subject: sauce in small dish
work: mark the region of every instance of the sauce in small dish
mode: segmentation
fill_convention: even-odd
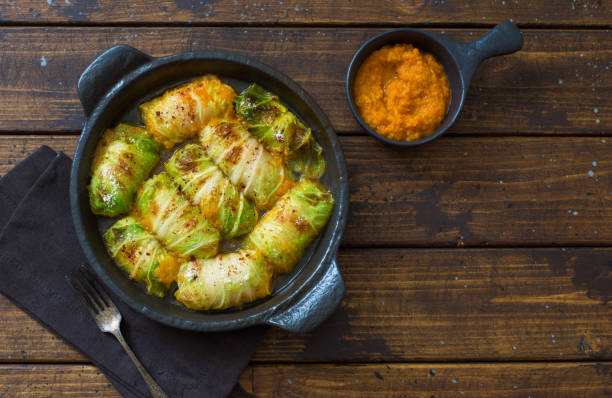
[[[424,53],[410,44],[386,45],[370,54],[358,70],[354,84],[355,104],[363,121],[378,134],[394,140],[403,141],[413,141],[425,137],[434,132],[444,119],[448,110],[451,94],[449,83],[443,66],[430,54]]]

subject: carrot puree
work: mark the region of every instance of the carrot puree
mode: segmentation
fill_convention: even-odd
[[[444,69],[432,55],[424,53],[410,44],[397,44],[385,46],[371,54],[364,62],[358,71],[354,85],[355,103],[364,122],[381,135],[395,140],[408,141],[417,140],[434,132],[444,119],[449,105],[450,97],[450,88]]]

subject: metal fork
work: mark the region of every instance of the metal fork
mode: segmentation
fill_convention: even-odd
[[[169,398],[167,395],[155,381],[138,359],[125,340],[120,329],[120,325],[122,317],[119,311],[108,295],[90,271],[82,264],[70,277],[66,275],[66,279],[71,286],[81,295],[86,303],[89,310],[101,331],[112,334],[118,340],[133,362],[145,381],[151,393],[154,398]]]

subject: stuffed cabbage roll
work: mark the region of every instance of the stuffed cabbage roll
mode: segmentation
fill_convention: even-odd
[[[210,259],[199,259],[183,264],[180,268],[177,278],[178,288],[174,296],[187,307],[196,310],[218,310],[233,307],[239,307],[243,304],[265,297],[271,293],[272,275],[264,258],[258,251],[246,250],[220,255]]]
[[[105,132],[99,142],[92,161],[91,172],[91,181],[89,187],[90,208],[94,214],[112,217],[127,213],[139,186],[146,178],[159,159],[160,146],[147,134],[146,130],[137,126],[123,123]]]
[[[305,126],[299,119],[280,102],[278,97],[253,83],[236,98],[236,112],[250,124],[249,131],[260,139],[270,151],[277,153],[287,160],[289,169],[295,172],[304,174],[310,178],[316,179],[322,176],[325,166],[322,149],[315,139],[310,129]]]
[[[165,247],[182,256],[210,257],[217,253],[220,236],[218,231],[206,220],[199,210],[188,201],[166,173],[161,173],[147,180],[138,191],[135,206],[137,217],[143,226],[157,237]]]
[[[165,249],[153,235],[141,226],[134,217],[128,216],[118,221],[108,229],[104,236],[107,248],[118,265],[127,272],[130,278],[147,286],[148,293],[161,297],[165,295],[170,285],[176,278],[180,263],[177,257]]]
[[[258,217],[257,210],[229,180],[223,173],[207,156],[199,144],[189,144],[175,153],[165,166],[166,171],[180,187],[182,192],[189,198],[192,204],[198,206],[205,218],[219,230],[223,238],[230,238],[248,233],[254,227]]]
[[[334,201],[331,193],[319,184],[304,178],[298,185],[285,194],[261,220],[247,237],[245,247],[249,249],[259,249],[271,265],[276,273],[285,273],[290,271],[303,255],[304,251],[325,226],[333,210]]]
[[[258,140],[247,131],[245,125],[239,121],[233,120],[207,126],[200,134],[200,140],[204,150],[211,160],[227,175],[231,182],[241,190],[246,197],[254,201],[256,206],[261,209],[269,209],[277,199],[291,187],[292,182],[284,165],[280,159],[271,155]]]
[[[167,91],[161,96],[139,105],[141,116],[148,130],[153,134],[157,141],[169,149],[175,145],[195,136],[203,127],[214,119],[223,120],[233,114],[233,104],[236,94],[232,87],[223,83],[215,75],[206,75],[188,83]]]

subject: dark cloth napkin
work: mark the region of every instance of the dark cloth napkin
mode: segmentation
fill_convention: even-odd
[[[68,192],[71,160],[63,154],[57,154],[49,147],[42,147],[0,179],[0,274],[0,291],[39,322],[71,344],[93,361],[125,397],[150,397],[148,389],[135,367],[113,336],[100,332],[81,298],[71,289],[64,276],[86,261],[76,237],[71,218]],[[257,327],[235,332],[211,333],[188,332],[160,324],[134,311],[111,294],[123,317],[122,329],[126,339],[138,357],[164,390],[171,397],[223,397],[229,394],[253,353],[266,328]]]

